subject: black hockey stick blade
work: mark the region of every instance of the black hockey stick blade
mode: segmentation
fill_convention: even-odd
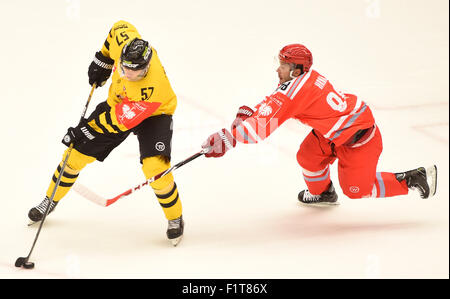
[[[35,265],[33,262],[29,262],[27,258],[25,257],[18,257],[15,263],[16,268],[17,267],[22,267],[26,269],[33,269]]]

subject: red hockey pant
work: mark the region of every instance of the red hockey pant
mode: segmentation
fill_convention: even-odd
[[[303,170],[304,179],[310,193],[318,195],[327,190],[331,182],[330,177],[330,166],[337,158],[338,162],[338,172],[339,182],[343,192],[347,196],[351,198],[374,197],[387,197],[408,194],[408,188],[405,181],[399,182],[393,173],[381,172],[376,171],[378,160],[383,148],[381,134],[377,126],[374,136],[368,142],[358,147],[354,147],[343,145],[335,147],[319,133],[313,130],[303,141],[297,154],[297,160]]]

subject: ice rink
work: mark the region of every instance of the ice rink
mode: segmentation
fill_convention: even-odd
[[[0,2],[2,69],[0,73],[3,111],[0,121],[2,129],[1,170],[0,278],[449,278],[449,26],[449,1],[364,0],[210,1],[105,1],[67,0],[23,1]],[[239,145],[220,159],[199,158],[174,172],[183,206],[185,225],[184,240],[175,248],[166,239],[167,222],[151,188],[146,188],[105,208],[91,203],[71,190],[46,220],[30,260],[37,264],[34,270],[13,267],[16,258],[28,254],[39,225],[28,227],[27,211],[42,200],[65,147],[60,141],[68,128],[77,124],[90,90],[87,71],[95,52],[99,51],[112,25],[122,19],[134,24],[142,36],[156,48],[178,98],[178,107],[175,114],[172,161],[176,163],[197,152],[208,135],[230,125],[240,105],[255,105],[276,88],[278,80],[274,58],[283,46],[290,43],[304,43],[314,54],[314,68],[345,92],[357,94],[371,107],[383,137],[384,148],[377,171],[399,172],[434,164],[438,166],[438,189],[435,197],[423,201],[416,191],[398,198],[349,200],[338,186],[337,162],[331,168],[331,177],[335,184],[341,205],[329,208],[304,207],[298,204],[297,193],[306,187],[296,157],[298,146],[311,129],[295,121],[288,121],[263,143],[256,145]],[[77,181],[106,197],[112,197],[144,181],[136,136],[132,135],[104,161],[95,162],[84,169]],[[95,91],[88,113],[107,97],[108,85]]]

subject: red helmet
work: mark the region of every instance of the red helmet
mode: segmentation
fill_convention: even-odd
[[[279,60],[287,63],[291,63],[303,65],[303,71],[308,72],[313,63],[312,53],[304,46],[300,44],[291,44],[282,48],[279,53]]]

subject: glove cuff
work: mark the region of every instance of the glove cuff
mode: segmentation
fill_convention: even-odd
[[[236,117],[247,118],[252,116],[254,112],[250,107],[246,106],[241,106],[238,111],[236,115]]]
[[[236,141],[232,135],[225,129],[221,129],[223,130],[219,131],[219,135],[222,140],[227,148],[228,151],[236,146]]]
[[[112,70],[112,69],[114,65],[114,60],[110,58],[106,57],[99,51],[100,52],[96,52],[94,59],[94,63],[101,67],[105,69]]]

